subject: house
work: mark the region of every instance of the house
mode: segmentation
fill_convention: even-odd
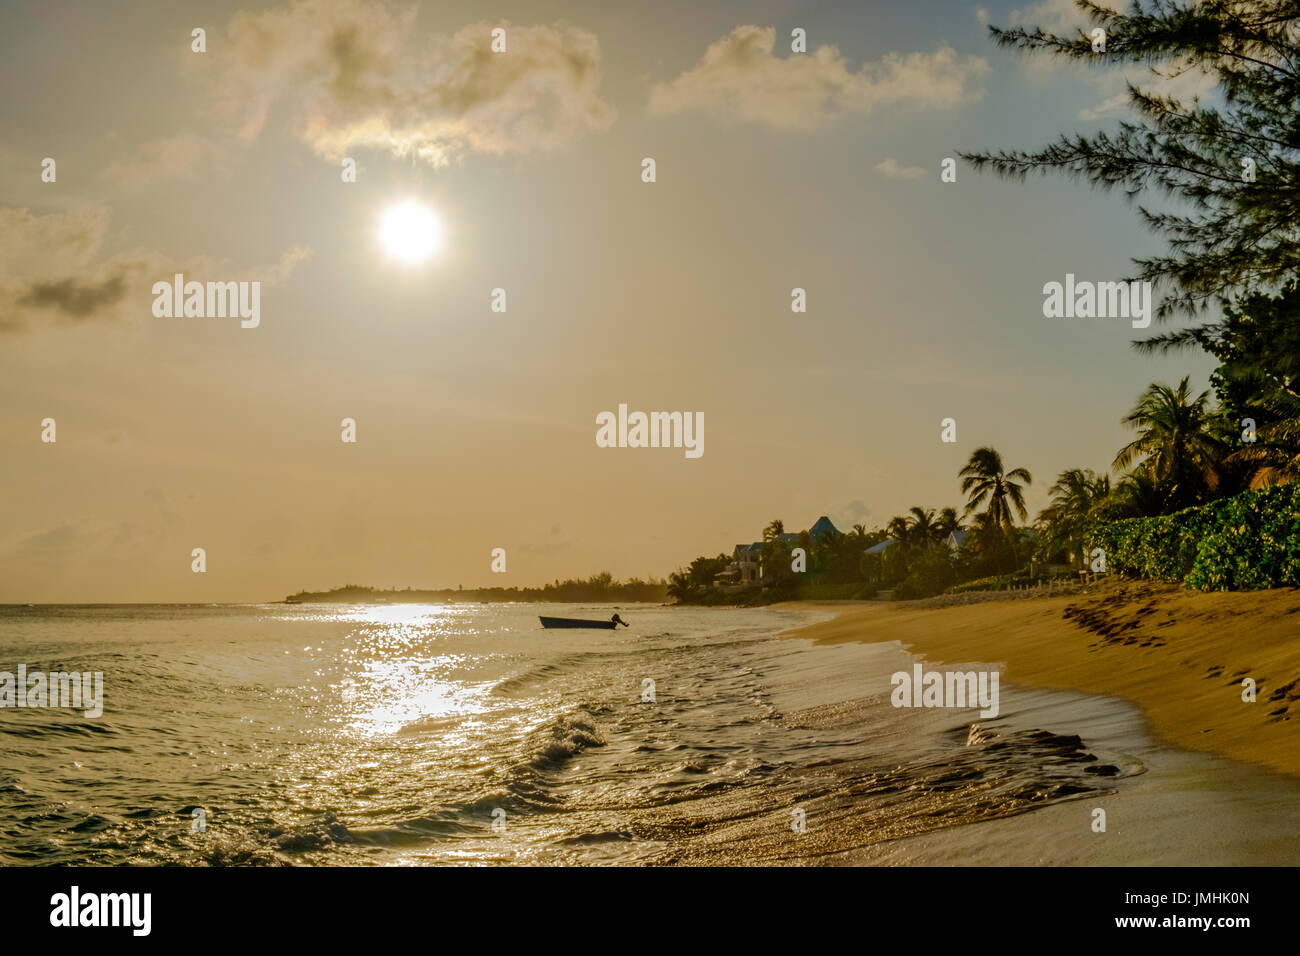
[[[867,562],[871,569],[867,573],[868,579],[878,581],[882,579],[883,556],[887,550],[894,546],[897,542],[891,538],[887,538],[866,549],[863,555],[876,557],[877,561]]]
[[[747,583],[747,578],[744,568],[744,555],[749,545],[737,544],[733,549],[732,560],[723,570],[714,576],[714,585],[733,585]]]
[[[745,586],[759,583],[763,541],[747,544],[736,544],[733,549],[732,560],[723,571],[716,575],[714,581],[718,584],[738,584]]]
[[[746,586],[760,584],[763,576],[761,562],[766,542],[760,541],[747,544],[738,544],[734,546],[731,561],[724,570],[715,576],[715,584],[739,584]],[[831,534],[838,535],[838,531],[828,517],[822,516],[814,524],[808,533],[812,539],[817,540]],[[801,535],[797,533],[781,533],[774,540],[788,548],[793,548],[798,546]]]
[[[762,542],[756,542],[746,545],[737,545],[733,553],[733,563],[738,569],[740,573],[740,582],[745,585],[757,583],[759,578],[761,563]]]

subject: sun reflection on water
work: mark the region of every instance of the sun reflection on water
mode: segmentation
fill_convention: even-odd
[[[484,712],[483,697],[488,687],[448,678],[459,671],[466,658],[465,652],[447,647],[443,641],[452,636],[463,638],[466,634],[456,623],[466,612],[454,607],[435,605],[394,605],[353,609],[345,617],[359,622],[343,655],[351,674],[336,685],[347,712],[344,724],[354,732],[368,736],[438,732],[441,741],[452,746],[460,735],[456,730],[465,718]]]

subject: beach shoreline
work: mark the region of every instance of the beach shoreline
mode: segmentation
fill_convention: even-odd
[[[1025,687],[1124,698],[1138,704],[1155,738],[1182,749],[1232,759],[1300,780],[1300,719],[1300,673],[1300,590],[1201,593],[1153,582],[1112,580],[1084,593],[930,608],[923,602],[790,602],[773,608],[824,608],[833,618],[783,632],[782,637],[808,639],[824,644],[896,641],[913,654],[935,663],[981,662],[1000,667],[1003,680]],[[1256,701],[1243,701],[1243,678],[1256,681]]]

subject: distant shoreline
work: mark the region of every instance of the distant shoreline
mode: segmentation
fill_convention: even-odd
[[[1113,581],[1084,594],[1029,598],[954,607],[926,607],[926,602],[791,602],[773,607],[804,608],[823,606],[838,613],[834,619],[784,632],[782,637],[810,638],[820,643],[897,641],[928,660],[951,663],[982,662],[1001,666],[1004,680],[1025,686],[1127,698],[1141,706],[1157,736],[1181,748],[1236,759],[1300,780],[1300,591],[1281,589],[1248,592],[1192,592],[1174,585]],[[1256,701],[1243,702],[1241,681],[1248,676],[1256,681]]]
[[[586,580],[571,580],[535,587],[513,587],[417,589],[381,589],[367,586],[349,585],[319,592],[302,591],[289,595],[279,603],[292,605],[328,603],[405,604],[469,602],[474,603],[576,603],[583,602],[606,603],[664,603],[667,599],[667,586],[664,582],[634,579],[624,582],[617,581],[606,573]]]

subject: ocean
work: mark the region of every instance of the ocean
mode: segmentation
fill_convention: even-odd
[[[1036,816],[1048,807],[1075,807],[1053,817],[1086,835],[1091,806],[1124,797],[1163,751],[1144,736],[1136,710],[1104,699],[1002,686],[1001,713],[991,720],[964,708],[892,707],[890,675],[914,663],[899,644],[816,645],[777,633],[826,617],[825,610],[689,609],[642,605],[270,605],[0,607],[0,670],[103,672],[103,714],[93,719],[74,709],[0,709],[0,864],[315,865],[809,864],[846,862],[965,825]],[[538,615],[607,618],[616,609],[632,626],[616,631],[540,629]],[[1276,804],[1295,788],[1270,795],[1246,823],[1267,840]]]

